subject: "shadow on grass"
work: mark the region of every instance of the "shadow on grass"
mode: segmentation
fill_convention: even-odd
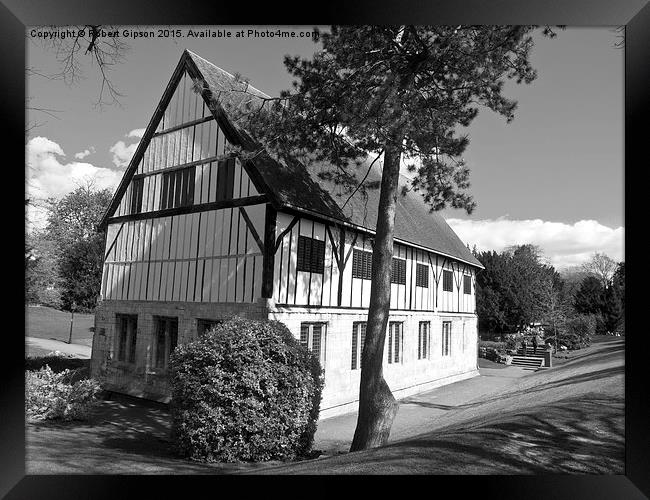
[[[530,407],[525,411],[500,414],[486,420],[467,421],[379,448],[300,464],[283,465],[262,471],[275,474],[316,473],[324,471],[328,473],[393,474],[534,474],[561,473],[622,474],[624,470],[624,408],[623,399],[602,398],[599,394],[591,393],[577,398],[569,398],[553,404]]]
[[[269,463],[205,463],[183,458],[174,451],[170,438],[171,416],[168,406],[161,403],[141,400],[121,395],[114,395],[112,400],[101,400],[85,421],[31,423],[27,426],[26,453],[27,473],[32,474],[64,473],[105,474],[216,474],[253,471],[269,466]],[[275,466],[281,462],[270,462]]]

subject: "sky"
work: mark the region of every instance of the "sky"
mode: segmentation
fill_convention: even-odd
[[[624,164],[624,50],[614,46],[619,34],[611,27],[568,27],[552,39],[536,36],[530,60],[539,77],[529,85],[507,82],[503,93],[519,102],[512,123],[487,109],[482,110],[465,132],[471,141],[463,156],[471,170],[471,192],[478,206],[471,215],[450,208],[442,213],[464,242],[481,250],[501,250],[512,245],[531,243],[539,246],[544,256],[558,269],[582,264],[595,252],[604,253],[618,261],[624,260],[624,225],[623,196]],[[96,106],[101,84],[96,67],[81,59],[83,78],[73,85],[40,76],[61,71],[56,54],[44,48],[40,38],[31,36],[33,28],[27,28],[27,66],[36,71],[27,73],[27,106],[49,111],[26,111],[29,130],[26,142],[26,190],[32,198],[61,197],[92,178],[97,187],[115,190],[185,47],[231,73],[239,73],[259,89],[273,96],[290,87],[292,79],[282,64],[285,54],[309,57],[320,47],[308,38],[284,38],[259,36],[270,27],[209,27],[212,31],[230,32],[231,37],[188,38],[189,29],[198,32],[208,27],[176,27],[182,36],[145,38],[121,37],[130,47],[123,61],[108,74],[120,94],[119,105]],[[29,215],[36,228],[43,223],[42,212],[37,209]],[[258,34],[235,39],[238,30],[258,29]],[[308,31],[311,27],[282,27],[283,31]],[[159,28],[124,26],[121,30],[154,30]]]

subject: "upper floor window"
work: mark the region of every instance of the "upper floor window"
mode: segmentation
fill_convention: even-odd
[[[131,214],[141,213],[142,209],[143,193],[144,181],[144,177],[140,177],[138,178],[134,177],[131,183],[132,187],[131,196]]]
[[[297,261],[297,270],[322,274],[324,272],[325,242],[323,241],[303,236],[298,236]]]
[[[451,321],[443,321],[442,326],[442,356],[446,356],[450,355],[451,331]]]
[[[362,279],[371,279],[372,275],[372,252],[355,249],[353,250],[352,273],[352,277]]]
[[[307,348],[316,356],[320,363],[322,368],[324,369],[325,363],[325,337],[326,323],[301,323],[300,338],[300,343]]]
[[[216,201],[222,201],[233,199],[235,170],[235,158],[227,158],[229,159],[219,161],[217,167],[217,186]]]
[[[469,275],[464,275],[464,294],[471,294],[472,287],[471,280],[471,276]]]
[[[430,356],[430,322],[419,322],[418,343],[418,359],[428,359]]]
[[[192,205],[194,201],[195,171],[195,166],[190,167],[163,173],[162,184],[161,209],[165,209],[174,208]]]
[[[428,288],[429,276],[429,267],[425,264],[419,264],[419,262],[416,266],[416,286]]]
[[[177,345],[178,337],[178,319],[175,317],[155,317],[155,334],[154,338],[155,342],[154,355],[155,353],[154,366],[157,368],[167,368],[169,363],[169,357]]]
[[[388,349],[388,363],[401,363],[403,355],[403,322],[389,322]]]
[[[391,265],[391,283],[402,284],[406,284],[406,259],[393,258]]]
[[[365,343],[365,339],[367,324],[366,322],[353,322],[352,339],[351,368],[353,370],[360,368],[362,354]]]
[[[443,291],[453,291],[453,275],[452,271],[444,270],[443,271]]]
[[[116,356],[117,360],[131,363],[135,362],[137,327],[137,315],[124,315],[118,314],[116,317],[117,326],[116,345]]]

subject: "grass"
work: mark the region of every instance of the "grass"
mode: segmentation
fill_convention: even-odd
[[[25,359],[25,370],[33,371],[42,369],[45,365],[49,365],[53,372],[58,373],[66,369],[74,370],[75,373],[72,379],[74,381],[88,378],[90,373],[90,359],[70,358],[59,356],[38,356],[36,357],[29,357]]]
[[[71,313],[67,312],[61,311],[48,307],[40,306],[28,306],[26,309],[26,327],[25,336],[57,340],[67,342],[69,338]],[[92,342],[93,333],[90,329],[94,326],[94,315],[75,313],[74,317],[72,335],[72,342],[90,346]]]

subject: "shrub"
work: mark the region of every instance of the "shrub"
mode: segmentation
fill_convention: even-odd
[[[89,411],[96,402],[96,396],[100,389],[99,383],[93,379],[87,379],[70,382],[75,372],[68,369],[56,373],[46,364],[40,371],[26,371],[26,412],[28,421],[57,420],[78,420],[85,419]]]
[[[323,381],[319,361],[296,340],[284,324],[276,321],[248,320],[236,317],[216,326],[194,342],[179,346],[171,356],[171,385],[172,439],[178,452],[188,458],[207,461],[261,461],[275,459],[286,460],[307,455],[311,448],[318,418]]]
[[[577,350],[591,345],[591,336],[597,332],[599,319],[598,315],[590,314],[576,314],[566,320],[562,328],[558,329],[557,343],[558,347],[562,345],[566,346],[568,350]],[[545,341],[552,344],[556,343],[553,335],[546,337]]]

